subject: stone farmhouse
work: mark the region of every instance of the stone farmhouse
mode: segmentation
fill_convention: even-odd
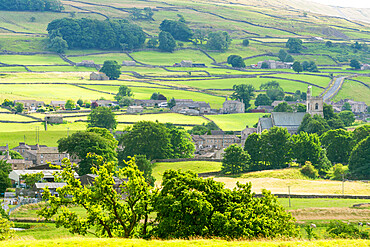
[[[91,104],[96,103],[100,108],[100,106],[105,107],[109,107],[118,105],[117,104],[117,102],[114,102],[110,100],[91,100]]]
[[[44,121],[45,119],[45,122],[52,124],[62,124],[63,122],[63,115],[47,115],[49,116],[45,116]]]
[[[19,103],[23,105],[24,109],[28,111],[36,110],[39,107],[41,107],[45,105],[43,101],[31,100],[14,100],[14,104],[15,104]]]
[[[239,144],[241,143],[241,139],[235,135],[191,135],[192,139],[194,143],[196,149],[195,154],[196,157],[215,158],[220,159],[218,158],[222,158],[221,155],[224,149],[233,144]]]
[[[293,106],[291,105],[302,104],[306,104],[306,101],[273,101],[271,105],[273,108],[277,106],[281,103],[286,102],[288,105]]]
[[[291,68],[293,63],[288,63],[279,61],[271,60],[263,60],[265,61],[260,61],[257,63],[258,64],[251,67],[254,68],[260,69],[262,68],[262,64],[265,63],[268,65],[268,69],[289,69]]]
[[[206,114],[211,112],[211,109],[210,104],[202,101],[194,101],[190,99],[175,99],[176,105],[171,109],[173,112],[190,115],[201,115]]]
[[[154,107],[160,105],[162,103],[167,103],[167,101],[165,100],[141,100],[135,99],[133,104],[136,106],[149,107]]]
[[[33,166],[46,164],[49,162],[53,164],[60,165],[62,160],[65,158],[69,158],[69,154],[65,152],[61,153],[60,154],[57,147],[48,147],[45,145],[28,145],[24,142],[20,142],[18,146],[12,149],[13,150],[19,153],[23,156],[26,161],[31,161],[33,165]]]
[[[123,61],[122,64],[122,66],[136,66],[136,62],[134,61]]]
[[[127,109],[127,113],[130,114],[142,113],[143,111],[143,107],[141,106],[129,106]]]
[[[81,62],[77,63],[76,62],[76,66],[80,66],[91,67],[96,67],[96,65],[94,61],[92,60],[82,60]]]
[[[335,103],[334,102],[330,102],[330,103],[333,107],[334,111],[338,112],[342,111],[342,108],[345,103],[349,103],[351,105],[351,109],[353,113],[363,113],[367,112],[367,107],[368,107],[365,102],[353,101],[355,100],[347,99],[343,99]]]
[[[66,109],[65,108],[66,101],[51,101],[50,105],[54,107],[58,107],[62,109]]]
[[[306,100],[307,112],[272,112],[270,118],[260,118],[257,125],[257,133],[261,133],[264,130],[269,129],[275,126],[280,127],[286,128],[290,134],[296,134],[301,123],[304,117],[307,113],[313,116],[317,114],[323,117],[323,96],[318,96],[316,97],[312,96],[312,88],[313,87],[309,86],[307,92],[307,102]]]
[[[245,107],[244,103],[238,100],[228,100],[227,96],[226,99],[224,103],[223,102],[223,107],[221,112],[224,114],[240,113],[244,113],[245,111]]]
[[[11,165],[12,169],[12,170],[27,169],[33,166],[33,162],[32,161],[28,161],[24,159],[12,159],[10,155],[8,150],[5,151],[6,154],[4,155],[0,155],[0,160],[5,160],[6,162],[7,163]]]
[[[101,72],[92,72],[90,75],[90,80],[109,80],[109,77],[105,74]]]

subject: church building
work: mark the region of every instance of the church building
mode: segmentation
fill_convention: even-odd
[[[312,96],[312,88],[313,87],[309,86],[307,92],[307,96],[306,105],[307,107],[306,112],[272,112],[270,118],[260,118],[258,122],[257,129],[257,133],[261,133],[264,130],[269,129],[273,127],[281,127],[286,128],[290,134],[296,134],[301,123],[305,115],[309,113],[312,117],[317,114],[323,117],[323,98],[321,95],[316,97]]]

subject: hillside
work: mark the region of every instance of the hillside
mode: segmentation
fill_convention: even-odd
[[[112,99],[120,85],[126,85],[133,91],[135,99],[149,99],[153,92],[160,92],[168,98],[182,98],[208,102],[213,109],[221,108],[226,96],[230,95],[234,84],[251,84],[258,90],[261,84],[274,80],[278,82],[288,96],[299,90],[304,93],[309,85],[313,86],[313,95],[324,93],[326,88],[331,86],[332,77],[347,77],[340,90],[330,97],[335,101],[346,98],[352,99],[370,104],[369,71],[354,71],[349,69],[350,59],[356,59],[363,63],[370,63],[369,50],[352,48],[355,43],[370,45],[370,25],[364,21],[369,19],[368,9],[341,8],[339,18],[333,7],[298,0],[264,1],[182,1],[174,0],[164,1],[156,0],[144,1],[112,0],[108,2],[100,0],[71,0],[62,2],[65,8],[64,12],[32,12],[0,11],[0,103],[5,100],[28,99],[41,100],[47,104],[52,100],[82,99],[86,101],[102,98]],[[69,49],[63,54],[57,54],[48,49],[47,26],[52,20],[66,17],[75,19],[86,18],[105,20],[127,19],[142,28],[147,38],[158,36],[160,23],[166,19],[177,20],[182,16],[191,30],[216,31],[227,31],[232,39],[228,49],[222,52],[209,49],[206,45],[189,42],[177,42],[182,44],[173,53],[161,52],[155,48],[147,48],[147,42],[142,49],[130,50]],[[320,72],[305,72],[298,74],[291,69],[234,69],[225,62],[230,55],[240,55],[248,66],[267,59],[278,60],[278,50],[286,49],[285,44],[290,37],[300,38],[303,42],[303,51],[298,54],[291,54],[296,61],[315,61]],[[1,114],[1,119],[11,122],[0,123],[1,135],[0,142],[9,141],[4,132],[14,132],[13,145],[25,138],[32,142],[36,126],[43,128],[41,122],[28,119],[15,118],[11,115]],[[74,66],[84,60],[93,60],[96,65],[101,65],[105,60],[128,61],[135,61],[136,66],[125,66],[121,68],[122,74],[118,81],[90,81],[89,74],[97,68]],[[225,130],[242,130],[246,125],[253,126],[261,115],[242,114],[225,116],[213,116],[209,118]],[[41,131],[40,139],[51,145],[68,130],[73,131],[84,129],[86,124],[75,120],[86,120],[87,113],[83,116],[68,116],[68,125],[50,126],[47,134]],[[162,122],[175,121],[178,125],[187,126],[210,121],[197,118],[169,117],[165,114],[157,116]],[[141,9],[149,6],[154,14],[151,20],[132,20],[130,13],[134,7]],[[141,117],[123,116],[119,114],[120,129],[141,119]],[[202,68],[172,67],[183,60],[188,60],[206,65]],[[249,46],[242,46],[242,39],[249,39]],[[325,43],[330,40],[334,45],[328,48]],[[45,116],[41,114],[35,116],[41,120]]]

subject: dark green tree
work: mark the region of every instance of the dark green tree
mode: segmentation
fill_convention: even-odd
[[[363,125],[357,128],[353,131],[353,139],[355,144],[359,143],[361,141],[369,136],[370,136],[370,126],[368,123],[367,125]]]
[[[265,94],[259,94],[256,98],[255,102],[255,106],[266,105],[270,106],[272,102],[270,98]]]
[[[351,153],[349,161],[349,169],[352,175],[356,178],[361,179],[370,180],[370,172],[369,174],[370,168],[370,136],[368,136],[368,137],[359,142],[354,148]]]
[[[16,113],[22,113],[24,109],[24,108],[23,104],[19,103],[16,103],[15,105],[15,109]]]
[[[350,126],[354,123],[355,119],[355,114],[350,111],[344,111],[340,112],[338,116],[339,116],[339,117],[343,122],[346,127]]]
[[[280,60],[280,61],[285,62],[285,60],[288,55],[288,54],[285,50],[281,49],[282,50],[279,50],[278,56]]]
[[[193,35],[193,33],[187,25],[183,22],[171,20],[164,19],[160,25],[159,29],[162,31],[170,33],[174,39],[186,42],[190,40],[188,39],[191,39]]]
[[[125,158],[129,156],[133,157],[135,155],[144,155],[150,160],[159,159],[163,159],[171,157],[171,137],[169,131],[165,126],[165,125],[157,122],[145,121],[139,121],[130,128],[126,129],[125,133],[120,137],[120,143],[123,147],[122,155],[121,153],[120,156]]]
[[[154,186],[155,180],[157,180],[153,177],[152,172],[153,165],[148,159],[147,160],[145,155],[136,155],[135,158],[135,162],[138,167],[139,170],[143,172],[143,176],[145,179],[145,180],[149,185]],[[127,165],[127,163],[124,164]]]
[[[238,55],[230,55],[227,60],[227,63],[232,65],[232,67],[243,68],[245,68],[246,67],[244,61],[242,57]]]
[[[354,68],[353,69],[357,70],[361,69],[361,65],[359,61],[355,59],[352,59],[350,62],[350,67]]]
[[[326,47],[332,47],[333,45],[334,44],[330,41],[327,41],[325,44]]]
[[[225,189],[223,184],[212,179],[203,179],[191,172],[185,172],[169,170],[163,174],[163,180],[160,192],[154,197],[153,204],[154,209],[157,213],[153,235],[160,238],[175,238],[204,237],[219,237],[231,239],[265,237],[273,237],[282,235],[287,236],[296,236],[298,232],[294,225],[294,218],[288,213],[284,209],[277,201],[276,197],[272,196],[270,192],[264,190],[261,198],[254,197],[254,193],[251,192],[251,184],[243,184],[237,183],[237,187],[233,190]]]
[[[250,102],[251,99],[254,95],[255,87],[254,89],[253,85],[247,84],[241,84],[239,85],[234,85],[233,88],[234,91],[230,97],[231,99],[235,100],[239,100],[244,103],[246,111],[251,105]]]
[[[105,60],[103,66],[100,70],[100,72],[102,72],[106,74],[109,78],[110,80],[114,80],[118,79],[121,74],[121,69],[120,71],[121,66],[116,61],[108,60],[106,62]]]
[[[273,111],[276,112],[293,112],[293,108],[286,102],[283,102],[279,104],[275,107],[274,107]]]
[[[249,154],[245,151],[243,149],[240,145],[236,144],[232,144],[223,151],[225,152],[223,155],[221,171],[225,174],[238,174],[247,171],[249,168],[250,157]]]
[[[306,112],[306,108],[307,108],[305,104],[300,103],[296,105],[296,108],[297,112]]]
[[[173,98],[169,100],[168,102],[168,106],[171,110],[176,104],[176,100]]]
[[[292,67],[295,72],[299,73],[303,71],[303,68],[301,64],[299,63],[301,62],[296,61],[294,62]]]
[[[82,99],[79,99],[77,102],[77,104],[81,107],[82,107],[84,103]]]
[[[57,36],[49,40],[49,43],[48,48],[58,53],[64,53],[68,48],[68,43],[61,37]]]
[[[289,38],[287,42],[286,43],[286,47],[288,48],[290,53],[300,53],[303,48],[302,44],[302,40],[301,40],[297,38]]]
[[[332,130],[328,131],[321,136],[321,141],[323,145],[323,146],[327,151],[327,156],[331,162],[336,163],[348,164],[348,160],[353,147],[353,140],[352,133],[342,129],[338,129],[336,130]]]
[[[242,44],[244,46],[248,46],[250,42],[249,41],[248,39],[243,39]]]
[[[175,40],[169,32],[161,31],[159,35],[159,48],[161,51],[172,52],[175,50],[176,46],[176,42]]]
[[[194,156],[195,148],[194,144],[190,136],[185,130],[177,128],[172,128],[169,130],[170,138],[171,150],[170,155],[169,153],[170,158],[191,158]]]
[[[10,175],[2,170],[0,170],[0,194],[5,192],[7,188],[10,188],[11,186],[11,181],[9,177],[8,176]]]
[[[261,84],[260,89],[262,90],[266,90],[266,94],[270,99],[272,101],[279,100],[283,100],[284,96],[284,92],[280,85],[277,81],[269,81],[269,82]]]
[[[148,40],[147,45],[148,48],[156,48],[158,44],[158,40],[156,38],[152,38]]]
[[[327,131],[330,130],[330,127],[325,119],[319,115],[314,115],[314,117],[310,117],[312,116],[308,114],[306,114],[303,119],[301,124],[298,129],[298,133],[302,131],[309,133],[316,133],[319,135],[321,135]]]
[[[244,145],[244,151],[246,151],[250,156],[250,163],[249,170],[253,171],[254,170],[261,170],[260,164],[261,158],[261,152],[262,154],[261,145],[261,137],[260,135],[256,133],[251,133],[247,138]]]
[[[119,88],[119,89],[118,93],[114,96],[115,100],[119,101],[121,100],[125,97],[129,97],[133,96],[133,94],[130,88],[129,88],[125,85],[121,85]]]
[[[345,102],[342,107],[342,110],[347,111],[352,111],[352,109],[351,105],[347,102]]]
[[[70,99],[66,101],[65,108],[67,110],[73,110],[75,107],[76,106],[74,101]]]
[[[98,107],[94,109],[93,109],[88,116],[88,123],[89,121],[88,127],[92,127],[105,128],[109,130],[113,130],[116,129],[117,125],[116,117],[115,115],[110,108],[106,107]]]
[[[290,135],[286,128],[272,127],[267,131],[263,131],[261,135],[261,148],[262,152],[261,155],[261,159],[272,169],[276,169],[286,167],[291,160],[292,159],[291,154],[291,150]]]
[[[208,34],[208,38],[207,45],[208,49],[212,50],[225,51],[228,49],[231,42],[231,39],[228,33],[224,31],[218,31],[216,32],[212,32]]]
[[[118,142],[114,138],[112,134],[106,129],[96,128],[91,128],[86,131],[79,131],[67,137],[62,138],[58,140],[58,152],[67,152],[72,156],[77,157],[80,161],[78,164],[78,171],[79,175],[91,173],[91,168],[94,162],[97,162],[93,158],[93,156],[88,156],[89,153],[100,155],[107,161],[116,161],[116,150]]]
[[[294,58],[289,54],[285,57],[285,62],[289,63],[294,62]]]
[[[261,65],[261,69],[268,69],[269,67],[269,65],[265,62],[264,61]]]

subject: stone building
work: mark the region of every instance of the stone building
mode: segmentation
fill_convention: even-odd
[[[109,80],[109,77],[105,74],[101,72],[92,72],[90,75],[90,80]]]
[[[32,161],[28,161],[24,159],[12,159],[10,155],[8,149],[6,152],[5,150],[5,155],[0,155],[0,160],[5,160],[6,162],[7,163],[11,165],[11,169],[14,170],[18,170],[27,169],[33,166],[33,162]]]
[[[45,122],[53,124],[62,124],[63,122],[63,115],[47,115],[49,116],[45,116]]]
[[[26,161],[31,161],[33,164],[33,166],[46,164],[49,162],[53,164],[55,164],[60,165],[62,160],[65,158],[69,158],[69,154],[65,152],[61,153],[59,152],[57,147],[48,147],[44,145],[28,145],[23,142],[20,142],[18,146],[12,149],[13,150],[19,153],[23,156]]]
[[[192,139],[194,143],[196,149],[195,154],[196,157],[211,158],[218,158],[216,159],[222,158],[221,154],[222,154],[224,149],[233,144],[240,144],[241,140],[238,136],[234,135],[191,135]]]
[[[193,62],[189,60],[182,60],[180,63],[181,67],[193,67]]]
[[[91,67],[95,67],[96,65],[94,61],[92,60],[82,60],[81,62],[77,63],[76,62],[76,66],[80,66]]]
[[[211,112],[211,109],[210,104],[202,101],[194,101],[190,99],[175,99],[176,104],[171,110],[174,112],[185,114],[194,115],[200,115],[207,114]]]
[[[124,61],[122,62],[122,66],[136,66],[136,62],[134,61],[128,60],[130,61]]]
[[[226,99],[224,103],[223,104],[222,113],[225,114],[240,113],[244,113],[245,111],[245,107],[244,103],[238,100],[228,100],[227,96]]]
[[[267,64],[269,70],[270,69],[290,69],[292,67],[292,63],[288,63],[279,61],[271,60],[263,60],[265,61],[260,61],[256,64],[258,65],[252,66],[252,67],[260,69],[262,68],[262,64],[265,63]]]
[[[280,127],[286,128],[290,134],[296,134],[301,123],[303,119],[306,114],[310,114],[311,116],[318,115],[323,116],[323,96],[318,96],[316,97],[312,96],[311,86],[309,86],[307,92],[307,100],[306,102],[307,108],[306,112],[272,112],[270,118],[260,118],[257,125],[257,133],[261,133],[262,131],[267,130],[275,126]]]
[[[143,100],[135,99],[134,101],[134,105],[138,106],[147,107],[154,107],[160,105],[162,103],[167,103],[167,101],[165,100]]]
[[[330,102],[330,103],[333,107],[335,111],[339,112],[342,111],[343,106],[345,103],[349,103],[351,106],[351,111],[354,113],[363,113],[367,112],[367,107],[368,107],[365,102],[353,101],[355,100],[347,99],[343,99],[335,103],[334,102]]]
[[[323,113],[323,97],[321,96],[315,96],[317,97],[312,96],[312,86],[308,86],[307,95],[306,105],[307,107],[307,113],[308,113],[312,116],[317,115],[324,116]]]
[[[143,107],[141,106],[129,106],[127,109],[127,113],[130,114],[142,113],[143,111]]]
[[[93,100],[92,99],[91,104],[95,103],[98,105],[96,106],[107,107],[116,106],[117,104],[117,102],[114,102],[110,100]]]
[[[14,100],[14,104],[15,104],[19,103],[23,105],[24,109],[28,111],[32,110],[36,110],[39,107],[41,107],[45,105],[43,101],[31,100]]]
[[[66,101],[51,101],[50,105],[54,107],[58,107],[62,109],[66,109],[65,108]]]

